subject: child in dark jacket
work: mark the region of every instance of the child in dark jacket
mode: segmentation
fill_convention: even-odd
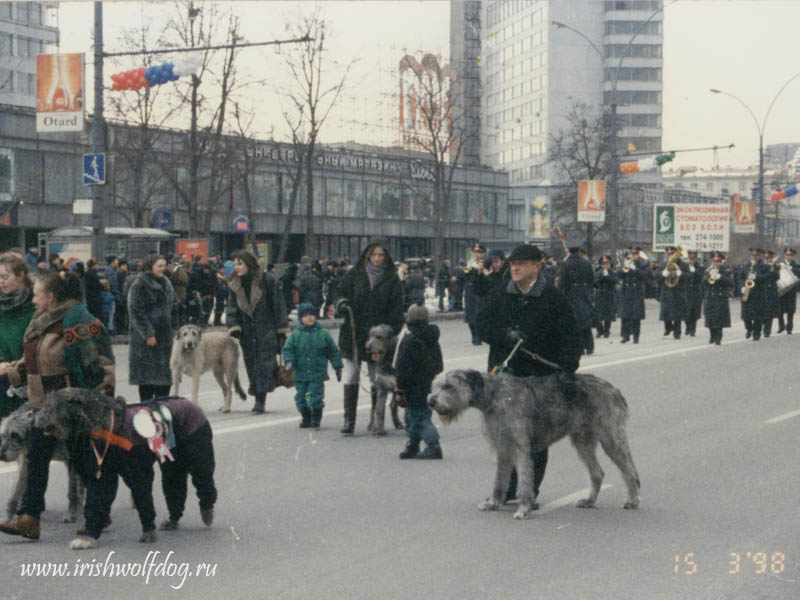
[[[409,308],[406,321],[408,333],[400,343],[396,368],[397,380],[397,390],[401,406],[405,404],[409,413],[410,423],[408,430],[409,438],[405,450],[398,456],[402,459],[416,458],[427,459],[442,459],[442,454],[438,432],[431,420],[431,411],[427,404],[427,398],[430,393],[432,380],[443,370],[441,349],[438,341],[440,332],[437,326],[428,323],[428,312],[425,307],[416,305]],[[419,452],[420,442],[424,440],[427,445],[423,452]]]
[[[300,427],[318,430],[320,426],[324,404],[324,381],[328,379],[327,364],[329,360],[335,371],[337,379],[340,382],[343,364],[340,353],[330,333],[316,321],[317,308],[312,303],[299,303],[298,310],[299,325],[289,336],[283,348],[283,358],[286,368],[292,372],[296,391],[295,400],[296,406],[302,417]]]

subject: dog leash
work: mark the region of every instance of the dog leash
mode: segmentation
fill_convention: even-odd
[[[499,365],[495,365],[491,371],[491,374],[494,374],[501,370],[506,368],[509,362],[513,357],[517,351],[520,347],[524,340],[520,338],[504,361]]]
[[[521,350],[537,361],[558,371],[562,370],[561,366],[540,356],[539,354],[531,352],[523,348]]]

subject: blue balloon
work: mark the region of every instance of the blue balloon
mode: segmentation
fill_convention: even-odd
[[[784,192],[787,197],[794,195],[798,193],[798,189],[796,185],[793,185],[785,190]]]

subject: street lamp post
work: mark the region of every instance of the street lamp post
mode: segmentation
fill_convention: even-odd
[[[764,207],[764,152],[763,143],[765,126],[769,115],[777,99],[789,84],[800,76],[800,71],[787,80],[775,95],[770,103],[762,121],[760,123],[756,116],[749,106],[736,96],[730,93],[714,88],[708,90],[712,93],[725,95],[730,97],[738,102],[748,111],[756,125],[759,137],[759,157],[758,180],[759,212],[758,226],[759,240],[760,246],[764,245],[765,222]]]
[[[617,89],[619,72],[623,62],[628,56],[634,40],[643,29],[655,16],[663,11],[665,7],[661,6],[639,25],[638,29],[634,32],[624,50],[614,70],[610,68],[603,54],[593,42],[582,32],[560,21],[552,20],[551,24],[558,28],[569,30],[583,38],[600,57],[606,77],[611,83],[610,122],[610,152],[609,161],[610,165],[609,184],[607,199],[611,221],[610,243],[612,256],[616,256],[617,248],[617,231],[618,219],[617,178],[619,167],[617,155]]]

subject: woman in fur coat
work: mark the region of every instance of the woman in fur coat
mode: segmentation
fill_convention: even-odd
[[[280,282],[271,274],[263,271],[254,255],[247,251],[241,250],[233,254],[234,270],[228,278],[229,295],[226,307],[226,321],[231,336],[239,339],[250,384],[249,393],[255,395],[255,404],[251,411],[255,414],[265,413],[266,394],[273,391],[277,384],[277,364],[276,357],[280,352],[289,330],[287,312]]]

